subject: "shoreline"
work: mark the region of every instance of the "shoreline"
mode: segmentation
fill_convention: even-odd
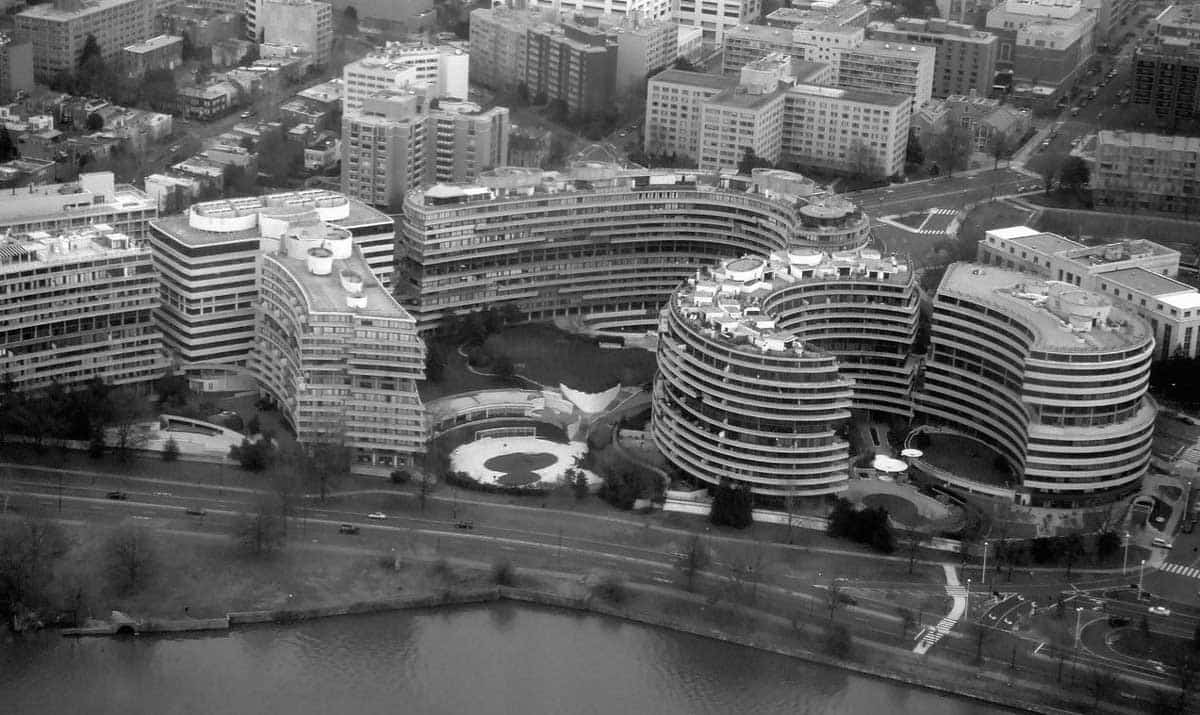
[[[537,588],[506,586],[493,586],[482,588],[448,589],[442,592],[355,602],[336,606],[230,612],[224,618],[173,620],[148,619],[110,622],[104,625],[59,630],[62,637],[83,637],[135,635],[205,634],[262,624],[291,625],[311,620],[406,611],[433,611],[444,608],[477,606],[508,602],[521,606],[542,607],[617,619],[631,623],[705,638],[800,660],[821,666],[846,670],[858,675],[987,705],[1011,712],[1030,712],[1042,715],[1060,715],[1078,712],[1014,697],[1011,691],[1000,697],[987,691],[955,685],[953,676],[940,678],[921,677],[849,659],[833,657],[809,649],[765,642],[746,635],[661,613],[652,613],[603,602],[592,596],[570,595]],[[892,650],[893,646],[859,638],[863,643],[880,652]],[[693,594],[672,593],[673,600],[691,605]],[[649,590],[644,584],[626,584],[632,591]],[[559,577],[561,582],[569,584],[572,579]],[[948,671],[930,668],[931,673]],[[770,616],[759,611],[758,616]]]

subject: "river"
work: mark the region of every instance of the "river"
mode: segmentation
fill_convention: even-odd
[[[592,615],[505,604],[327,619],[293,625],[241,628],[226,634],[164,637],[66,639],[51,632],[0,644],[0,712],[24,715],[77,713],[106,714],[219,715],[223,714],[352,715],[381,713],[412,715],[539,715],[776,713],[826,715],[993,715],[1001,710],[729,644]]]

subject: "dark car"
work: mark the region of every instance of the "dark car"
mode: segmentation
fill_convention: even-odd
[[[194,508],[187,508],[184,512],[188,515],[194,516],[198,516],[202,517],[206,515],[206,510],[202,509]]]
[[[340,534],[348,534],[353,535],[359,533],[359,527],[351,524],[341,524],[338,530]]]
[[[473,529],[474,525],[473,521],[469,520],[463,520],[456,523],[456,527],[460,529]]]
[[[1110,616],[1108,619],[1108,624],[1113,627],[1124,627],[1129,625],[1131,621],[1128,617],[1120,616]]]
[[[120,491],[111,491],[106,494],[108,499],[117,500],[127,500],[127,493]]]

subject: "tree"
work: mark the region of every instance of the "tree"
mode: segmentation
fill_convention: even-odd
[[[1058,176],[1060,185],[1078,193],[1090,182],[1090,168],[1085,160],[1077,156],[1067,156],[1059,168]]]
[[[770,161],[764,158],[758,157],[752,147],[743,147],[743,155],[737,166],[737,174],[750,175],[755,168],[770,168],[772,165]]]
[[[246,434],[251,437],[260,433],[261,431],[261,422],[259,413],[255,412],[246,425]]]
[[[49,603],[54,571],[59,561],[68,551],[69,543],[61,527],[49,520],[36,516],[25,516],[18,520],[0,521],[0,616],[6,624],[12,625],[12,617],[24,609],[38,609]]]
[[[1061,554],[1066,563],[1066,575],[1069,579],[1071,575],[1071,569],[1076,560],[1084,554],[1083,543],[1081,537],[1077,534],[1071,534],[1062,539],[1061,544]]]
[[[903,535],[902,540],[909,557],[908,568],[908,573],[911,575],[914,571],[916,560],[920,552],[921,548],[927,544],[930,538],[929,534],[915,530],[910,530]]]
[[[342,14],[342,33],[352,35],[357,34],[359,30],[359,18],[355,6],[347,5]]]
[[[180,453],[179,447],[175,439],[171,436],[164,444],[162,451],[162,459],[167,462],[173,462],[178,460]]]
[[[234,536],[238,544],[246,553],[256,556],[264,556],[275,552],[283,546],[286,534],[285,520],[281,517],[282,509],[277,500],[265,495],[256,502],[252,511],[242,514],[235,524]]]
[[[242,468],[249,471],[260,472],[266,469],[270,466],[274,456],[274,449],[269,439],[262,437],[252,443],[249,439],[243,439],[240,445],[231,447],[229,454],[229,458],[239,463]]]
[[[757,593],[763,570],[766,564],[766,554],[761,544],[756,542],[736,550],[729,559],[728,566],[728,573],[729,581],[735,592],[735,598],[739,601],[748,601],[753,605],[757,600]]]
[[[1054,181],[1057,174],[1057,169],[1053,166],[1048,164],[1044,164],[1036,170],[1042,179],[1044,188],[1044,194],[1049,195],[1054,186]]]
[[[576,501],[581,501],[587,497],[589,490],[586,472],[580,469],[573,469],[568,472],[571,487]]]
[[[853,645],[852,636],[847,626],[841,623],[835,623],[830,626],[826,635],[825,644],[826,648],[833,657],[845,659],[850,655]]]
[[[715,489],[710,514],[710,520],[712,524],[720,526],[729,526],[739,529],[747,528],[752,522],[752,497],[748,486],[741,484],[733,484],[724,479]]]
[[[994,169],[998,169],[999,162],[1003,159],[1009,159],[1012,153],[1013,143],[1007,133],[1003,132],[995,132],[989,138],[986,147],[988,154],[992,156],[994,160]]]
[[[920,132],[915,128],[910,128],[908,139],[906,146],[906,155],[905,160],[907,164],[911,164],[917,166],[924,164],[925,160],[925,154],[921,142]]]
[[[1101,533],[1097,539],[1096,544],[1096,550],[1098,558],[1103,561],[1117,553],[1120,550],[1122,543],[1121,537],[1114,531],[1109,530]]]
[[[94,35],[88,34],[78,61],[74,84],[77,93],[95,94],[110,97],[117,82],[104,60],[103,53]]]
[[[317,433],[301,453],[303,472],[308,481],[316,483],[321,501],[325,500],[330,483],[338,477],[347,474],[352,466],[353,450],[347,443],[344,425],[333,425]]]
[[[103,129],[104,125],[104,119],[99,113],[90,113],[85,120],[85,127],[88,132],[97,132]]]
[[[969,159],[974,147],[973,138],[969,129],[955,123],[932,135],[926,153],[948,177],[952,176],[954,171],[967,168],[969,163]]]
[[[118,595],[129,595],[144,588],[155,571],[158,561],[158,556],[153,539],[149,532],[142,527],[131,523],[125,523],[110,532],[103,543],[104,562],[110,585]]]
[[[165,69],[157,69],[147,72],[141,79],[139,90],[141,101],[157,111],[169,111],[173,109],[177,101],[177,89],[173,72]]]
[[[897,614],[900,620],[901,628],[900,636],[901,640],[907,637],[909,630],[915,625],[916,621],[915,617],[912,611],[905,607],[897,607]]]
[[[18,149],[14,143],[6,126],[0,123],[0,162],[7,162],[19,158],[20,154]]]
[[[140,423],[148,408],[147,399],[130,387],[122,387],[107,393],[109,422],[112,426],[115,439],[114,449],[119,459],[125,461],[130,458],[133,450],[142,447],[146,440],[146,434]]]
[[[867,143],[860,138],[854,138],[847,148],[846,159],[847,165],[851,170],[853,176],[857,178],[866,178],[876,176],[878,172],[874,155]]]
[[[427,500],[432,493],[436,486],[436,480],[431,476],[427,474],[421,477],[417,483],[419,506],[422,513],[425,511]]]
[[[677,554],[676,567],[685,580],[685,588],[690,592],[694,590],[696,574],[707,568],[711,561],[709,549],[699,536],[693,535],[689,541],[687,547],[684,552]]]

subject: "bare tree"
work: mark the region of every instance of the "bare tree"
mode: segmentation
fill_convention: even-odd
[[[834,578],[826,590],[826,604],[831,621],[839,608],[845,605],[846,597],[843,590],[842,580],[838,578]]]
[[[306,445],[305,473],[309,480],[317,485],[321,502],[325,501],[330,484],[338,477],[350,472],[353,449],[347,444],[344,424],[339,423],[322,430]]]
[[[104,560],[110,584],[118,594],[125,595],[133,593],[143,588],[152,576],[158,564],[158,554],[150,533],[143,527],[128,522],[119,526],[108,534],[103,545]]]
[[[421,512],[425,511],[427,500],[434,490],[436,486],[436,479],[431,475],[427,473],[421,475],[417,481],[418,499]]]
[[[987,147],[987,153],[994,158],[994,170],[998,168],[999,162],[1003,159],[1007,160],[1011,158],[1014,143],[1006,132],[1001,132],[997,131],[988,138]]]
[[[879,173],[874,155],[867,143],[860,138],[856,138],[847,146],[846,162],[856,178],[874,177]]]
[[[900,636],[901,640],[907,637],[908,632],[916,624],[916,619],[913,613],[909,608],[903,607],[897,608],[897,615],[899,616],[901,625]]]
[[[742,548],[732,554],[729,561],[728,570],[729,583],[736,595],[746,599],[752,604],[757,601],[757,595],[762,576],[762,572],[767,562],[765,551],[760,543],[756,542],[750,545]]]
[[[685,580],[685,587],[690,592],[694,590],[695,580],[697,573],[707,568],[711,560],[708,548],[699,536],[693,536],[688,543],[687,549],[677,556],[676,566]]]
[[[914,530],[910,530],[902,535],[901,542],[909,557],[908,564],[908,574],[913,574],[915,568],[915,564],[922,548],[928,544],[930,540],[930,535],[924,532]]]
[[[235,525],[234,535],[239,545],[245,552],[255,556],[267,555],[275,552],[283,546],[286,536],[286,530],[279,506],[275,501],[269,498],[262,498],[256,502],[252,511],[242,514]]]
[[[1109,699],[1117,693],[1116,683],[1111,672],[1093,667],[1088,667],[1083,676],[1084,686],[1093,699],[1092,709],[1097,708],[1100,701]]]
[[[926,153],[929,158],[933,159],[941,170],[945,172],[947,177],[951,177],[955,170],[968,168],[970,157],[974,147],[974,139],[969,128],[951,122],[947,127],[931,136],[930,143]]]
[[[55,565],[68,551],[69,541],[59,526],[50,520],[37,516],[27,516],[17,520],[0,522],[0,615],[7,624],[19,608],[38,608],[48,600]]]
[[[967,631],[971,638],[975,641],[976,649],[975,657],[977,662],[982,661],[982,652],[983,648],[986,643],[994,633],[994,629],[983,623],[976,621],[969,621],[967,624]]]
[[[121,387],[110,392],[108,396],[109,406],[109,421],[112,427],[115,440],[113,447],[118,458],[124,461],[129,459],[133,450],[145,445],[147,434],[140,422],[147,414],[149,404],[146,397],[127,387]]]

